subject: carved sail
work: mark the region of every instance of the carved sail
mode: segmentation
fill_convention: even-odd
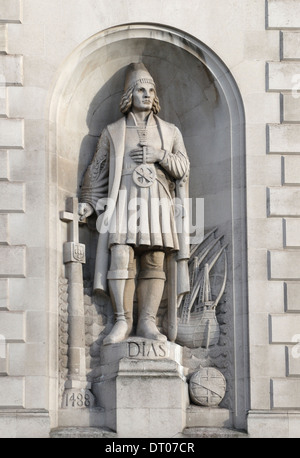
[[[177,343],[192,348],[202,347],[207,348],[218,343],[220,333],[216,315],[216,308],[220,301],[224,293],[227,279],[227,258],[226,251],[227,245],[222,245],[223,236],[216,238],[217,227],[206,235],[200,244],[191,247],[191,257],[189,263],[189,269],[191,289],[190,293],[185,296],[180,306],[180,317],[178,320],[178,326]],[[212,291],[210,278],[214,267],[223,257],[223,267],[221,275],[222,279],[220,288],[216,291]]]

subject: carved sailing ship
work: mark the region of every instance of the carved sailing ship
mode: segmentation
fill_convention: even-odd
[[[178,322],[178,330],[176,342],[181,345],[191,348],[197,348],[201,347],[206,348],[217,344],[219,340],[220,330],[216,315],[216,309],[224,293],[227,279],[227,260],[226,249],[227,245],[223,246],[221,242],[223,236],[216,238],[215,234],[217,227],[206,235],[200,244],[192,246],[189,267],[191,291],[182,299],[179,305],[180,315]],[[223,267],[221,273],[213,272],[213,268],[223,261]],[[213,292],[211,285],[213,279],[214,282]]]

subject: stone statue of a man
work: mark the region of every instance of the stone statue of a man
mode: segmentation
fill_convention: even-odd
[[[136,334],[142,337],[161,341],[166,340],[166,336],[160,333],[156,325],[156,316],[162,297],[167,274],[168,281],[176,290],[174,297],[186,293],[189,288],[187,261],[189,257],[189,245],[187,235],[182,222],[187,214],[184,209],[184,202],[188,196],[189,162],[181,134],[175,126],[160,119],[157,115],[160,108],[153,79],[142,63],[129,65],[125,83],[125,87],[120,106],[123,117],[103,130],[94,157],[85,174],[81,190],[79,214],[83,219],[89,216],[95,211],[99,215],[97,223],[99,234],[95,271],[94,288],[110,294],[115,316],[115,323],[109,335],[104,339],[103,344],[117,343],[127,338],[132,330],[133,303],[135,288],[138,305],[138,318]],[[176,280],[166,272],[165,259],[168,255],[174,259]],[[180,214],[180,231],[176,226],[175,207]],[[172,307],[178,307],[176,302]]]

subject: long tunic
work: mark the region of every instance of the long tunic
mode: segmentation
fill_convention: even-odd
[[[133,173],[138,165],[130,156],[130,152],[134,149],[140,148],[140,140],[139,129],[133,116],[129,114],[126,129],[122,176],[119,194],[111,226],[109,240],[109,246],[113,244],[129,244],[135,247],[141,246],[160,247],[167,250],[172,249],[178,250],[179,247],[174,216],[173,191],[175,186],[173,180],[158,163],[153,164],[156,176],[152,185],[148,187],[141,187],[133,181]],[[159,150],[163,148],[162,139],[157,124],[151,115],[145,130],[145,136],[147,140],[147,145]]]

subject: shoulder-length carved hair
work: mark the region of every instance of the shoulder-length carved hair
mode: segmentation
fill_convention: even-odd
[[[133,86],[126,90],[123,94],[120,104],[120,110],[125,116],[131,109],[132,105],[133,91],[135,86]],[[159,100],[155,91],[155,98],[152,106],[152,110],[154,114],[158,114],[161,108],[159,102]]]

